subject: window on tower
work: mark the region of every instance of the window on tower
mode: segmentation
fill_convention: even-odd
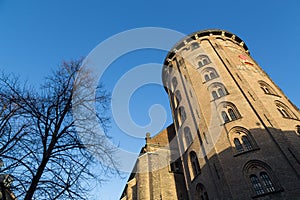
[[[198,48],[199,48],[199,43],[197,42],[193,42],[191,45],[191,49],[192,51]]]
[[[271,180],[269,176],[266,172],[261,172],[260,175],[260,177],[265,187],[266,192],[274,192],[275,190],[274,185]]]
[[[264,192],[263,188],[262,187],[261,183],[257,176],[252,174],[251,176],[250,174],[250,178],[252,186],[255,191],[256,194],[259,195],[263,194]]]
[[[224,122],[226,123],[230,121],[230,120],[226,112],[224,111],[222,111],[221,114]]]
[[[209,86],[208,87],[208,88],[212,95],[212,99],[215,100],[220,98],[228,94],[228,93],[225,87],[222,83],[216,82],[217,83],[213,83]]]
[[[179,126],[183,125],[182,124],[186,119],[186,114],[185,110],[183,106],[181,106],[178,108],[178,112],[177,119],[178,117]]]
[[[204,82],[207,82],[218,77],[218,75],[215,69],[211,67],[207,67],[209,68],[205,68],[202,72],[204,78]]]
[[[170,163],[170,171],[174,173],[182,173],[181,167],[180,160],[177,160],[172,163]]]
[[[230,139],[235,152],[235,156],[240,154],[246,152],[258,149],[258,148],[255,141],[250,132],[246,129],[242,127],[236,126],[229,131],[229,137]]]
[[[265,82],[261,80],[257,82],[259,83],[261,89],[262,89],[265,94],[273,95],[277,95],[278,97],[278,95],[275,91],[270,85]]]
[[[285,118],[294,119],[298,119],[298,117],[290,110],[288,106],[287,106],[283,103],[279,101],[275,101],[275,104],[278,111],[284,119]]]
[[[192,136],[191,132],[189,127],[185,127],[184,130],[184,134],[183,132],[184,137],[183,138],[184,144],[186,148],[191,144],[193,139]]]
[[[174,78],[173,76],[172,80],[173,90],[174,92],[174,89],[177,87],[178,83],[178,82],[175,76]]]
[[[228,108],[227,111],[228,112],[231,119],[231,121],[233,121],[237,119],[238,119],[236,111],[235,113],[234,110],[232,108]]]
[[[211,63],[211,62],[208,56],[206,55],[201,55],[197,57],[198,63],[198,68],[202,67]]]
[[[201,172],[199,162],[197,156],[197,154],[193,151],[192,150],[189,154],[191,167],[192,167],[193,175],[195,177]]]
[[[194,199],[205,200],[209,200],[208,195],[208,194],[205,187],[204,188],[203,184],[199,183],[196,185],[196,195]]]
[[[271,169],[268,165],[258,160],[252,160],[247,163],[244,168],[244,173],[245,177],[250,183],[252,191],[254,197],[259,196],[265,195],[271,193],[281,191],[281,187],[279,183]]]
[[[182,98],[181,95],[180,91],[178,90],[176,90],[175,93],[174,98],[173,96],[174,102],[174,108],[176,108],[179,104],[180,103]]]
[[[296,134],[300,136],[300,125],[296,125]]]
[[[234,143],[236,150],[236,152],[240,153],[238,152],[243,152],[244,150],[244,149],[239,139],[238,138],[234,138]]]
[[[234,121],[241,118],[241,116],[239,112],[235,106],[235,105],[229,102],[223,102],[219,107],[221,115],[222,118],[224,123],[228,123],[229,122]]]
[[[210,80],[210,77],[207,73],[206,75],[205,73],[204,78],[206,82]]]
[[[218,96],[218,95],[216,91],[212,91],[213,100],[214,99],[220,98]]]

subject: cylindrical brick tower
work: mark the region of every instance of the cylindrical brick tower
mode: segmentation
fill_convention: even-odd
[[[294,106],[280,89],[260,67],[250,55],[247,47],[241,39],[232,33],[222,30],[207,30],[191,34],[176,44],[167,56],[163,67],[162,76],[165,87],[169,96],[184,174],[185,182],[190,199],[269,199],[295,199],[300,196],[300,111]]]

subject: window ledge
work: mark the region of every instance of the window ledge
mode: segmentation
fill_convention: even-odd
[[[219,78],[219,76],[215,76],[217,77],[210,79],[206,81],[201,82],[204,84],[210,82],[215,79]]]
[[[258,147],[254,147],[253,149],[245,151],[239,152],[234,154],[234,157],[236,157],[247,153],[259,150],[261,149]]]
[[[266,95],[275,96],[281,98],[281,96],[277,94],[269,93],[265,93]]]
[[[281,189],[278,189],[272,192],[267,192],[263,194],[257,195],[258,194],[252,195],[252,198],[257,198],[265,196],[272,194],[279,193],[283,191],[282,187]]]
[[[230,94],[228,93],[227,92],[224,96],[220,96],[211,100],[211,102],[217,101],[218,100]]]
[[[226,122],[225,122],[220,125],[225,125],[235,121],[241,120],[243,117],[241,117],[237,118],[237,119]]]
[[[300,120],[296,118],[281,116],[285,119],[288,119],[293,120],[300,121]]]

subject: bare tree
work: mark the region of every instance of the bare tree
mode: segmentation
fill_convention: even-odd
[[[78,98],[78,93],[76,103],[72,102],[74,95],[75,88],[83,88],[90,89],[93,76],[87,71],[84,72],[80,69],[81,61],[73,61],[68,63],[64,62],[57,71],[47,78],[41,89],[37,91],[29,87],[23,85],[15,78],[3,75],[0,79],[0,97],[2,106],[1,111],[0,132],[1,136],[0,145],[0,157],[6,164],[2,171],[6,171],[14,176],[13,188],[17,197],[27,200],[32,199],[88,199],[88,192],[96,182],[101,182],[107,173],[117,172],[117,164],[113,157],[115,149],[107,143],[107,139],[104,134],[99,134],[95,128],[96,124],[82,125],[90,123],[89,115],[83,113],[82,117],[75,119],[72,114],[72,107],[97,102],[97,119],[104,131],[106,130],[109,124],[109,119],[107,112],[110,98],[102,85],[98,86],[97,91],[93,99],[89,99],[87,94],[83,93],[83,98]],[[90,136],[89,140],[80,138],[76,126],[81,126],[85,128],[79,129],[86,136]],[[77,78],[79,73],[84,74],[80,79]],[[88,150],[93,149],[93,152]]]

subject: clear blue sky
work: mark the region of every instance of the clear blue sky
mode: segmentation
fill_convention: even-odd
[[[129,29],[141,27],[160,27],[172,29],[187,34],[200,30],[212,28],[224,29],[234,33],[245,41],[253,57],[275,82],[296,105],[300,107],[299,79],[300,69],[299,58],[300,36],[300,0],[291,0],[281,1],[277,0],[227,1],[205,1],[153,0],[149,1],[139,0],[126,1],[74,0],[46,0],[42,1],[36,0],[19,1],[13,0],[0,0],[0,69],[10,73],[16,73],[33,84],[38,85],[61,61],[81,58],[86,56],[102,41],[115,34]],[[148,86],[140,89],[133,95],[130,105],[130,111],[134,120],[139,124],[149,124],[148,110],[150,106],[156,103],[163,105],[168,113],[168,117],[165,126],[171,123],[167,97],[161,87],[155,86]],[[104,80],[107,87],[112,90],[117,80],[127,71],[136,65],[148,63],[162,63],[166,52],[154,50],[146,50],[131,53],[120,58],[110,67]],[[126,137],[118,127],[113,126],[109,133],[113,138],[113,143],[119,143],[121,147],[129,151],[138,152],[144,144],[144,139]],[[99,199],[118,199],[122,191],[127,179],[114,178],[111,183],[104,184],[97,194]]]

